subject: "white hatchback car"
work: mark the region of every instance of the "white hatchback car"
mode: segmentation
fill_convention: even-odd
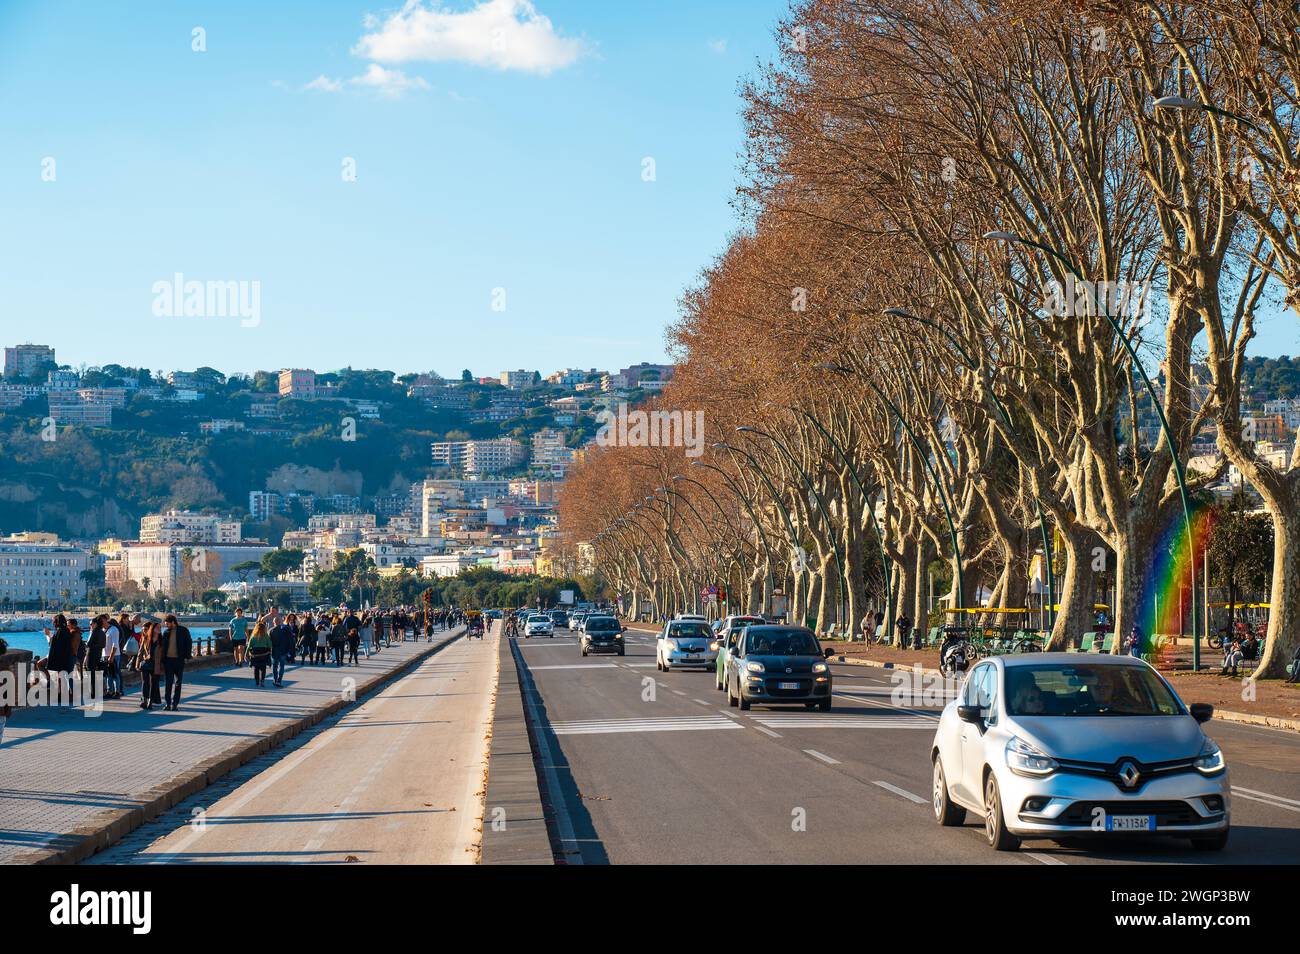
[[[529,615],[525,623],[525,637],[546,635],[554,637],[554,627],[553,622],[549,616],[540,613]]]
[[[676,667],[687,667],[711,669],[715,666],[717,653],[707,621],[679,618],[666,623],[656,640],[656,669],[667,672]]]
[[[1023,838],[1119,837],[1126,833],[1189,838],[1196,849],[1217,850],[1226,846],[1230,825],[1230,784],[1223,754],[1200,727],[1213,713],[1207,704],[1185,705],[1165,679],[1146,662],[1132,656],[1036,653],[983,659],[970,672],[959,697],[945,706],[931,747],[933,810],[941,826],[960,825],[969,809],[984,817],[987,841],[997,850],[1015,850]]]

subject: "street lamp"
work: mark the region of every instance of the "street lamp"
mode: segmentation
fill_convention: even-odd
[[[956,609],[964,609],[964,583],[963,560],[951,502],[947,492],[926,450],[899,409],[883,392],[868,375],[863,378],[876,395],[892,412],[916,450],[940,500],[950,533],[950,542],[953,549],[955,564],[956,586],[955,597]],[[828,363],[816,365],[818,369],[844,375],[857,375],[855,369]]]
[[[1035,503],[1043,543],[1048,592],[1048,610],[1047,623],[1050,628],[1054,623],[1055,591],[1051,539],[1041,501],[1035,496]],[[942,333],[962,358],[968,369],[973,372],[977,371],[977,364],[968,350],[948,329],[933,321],[916,315],[900,307],[884,308],[884,315],[912,320]],[[989,388],[990,398],[1008,430],[1020,436],[1000,398]],[[986,237],[993,235],[1005,236],[1012,233],[987,233]]]
[[[763,611],[765,615],[769,614],[771,609],[769,597],[774,586],[773,573],[773,568],[776,562],[762,525],[758,519],[751,502],[732,478],[720,467],[697,460],[692,460],[690,465],[704,467],[719,474],[744,505],[755,527],[767,558],[767,590],[764,595],[763,606]]]
[[[1155,408],[1162,434],[1169,448],[1183,509],[1185,530],[1189,544],[1193,540],[1190,503],[1183,467],[1176,442],[1169,426],[1163,406],[1157,396],[1151,381],[1129,335],[1125,333],[1109,307],[1101,307],[1101,311],[1125,349],[1138,372]],[[1036,248],[1057,259],[1082,284],[1085,280],[1079,270],[1066,255],[1046,244],[1014,233],[1002,231],[991,231],[984,234],[984,238],[1009,243],[1016,243]],[[1193,599],[1190,613],[1193,636],[1193,670],[1199,670],[1200,646],[1197,630],[1197,609]],[[1189,565],[1191,585],[1191,592],[1195,593],[1196,578],[1195,555],[1193,552]],[[1119,640],[1117,636],[1116,645],[1118,649]]]
[[[736,430],[741,433],[761,435],[771,441],[784,453],[800,476],[817,506],[826,527],[836,565],[839,572],[839,602],[836,615],[838,621],[844,622],[844,607],[847,597],[847,579],[838,544],[835,538],[835,528],[830,520],[828,511],[822,498],[795,457],[785,444],[773,435],[758,428],[750,426],[737,426]]]

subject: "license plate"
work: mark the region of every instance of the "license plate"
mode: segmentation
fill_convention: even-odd
[[[1112,815],[1107,817],[1107,823],[1106,827],[1108,831],[1156,831],[1156,817],[1152,815]]]
[[[778,689],[783,690],[798,690],[801,685],[797,682],[782,682],[778,684]]]

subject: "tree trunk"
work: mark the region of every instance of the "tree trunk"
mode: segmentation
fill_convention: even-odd
[[[1289,507],[1276,508],[1273,513],[1274,539],[1274,562],[1270,600],[1271,604],[1266,646],[1253,678],[1285,676],[1285,667],[1292,659],[1300,642],[1300,498],[1300,485],[1292,482],[1290,487],[1292,499]]]
[[[1077,526],[1062,533],[1066,554],[1064,580],[1058,579],[1060,611],[1056,615],[1051,635],[1046,647],[1047,651],[1065,651],[1081,639],[1083,633],[1092,630],[1094,582],[1093,549],[1100,544],[1098,536],[1091,530]]]

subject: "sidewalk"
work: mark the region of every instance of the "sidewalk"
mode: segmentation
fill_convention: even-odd
[[[74,711],[47,708],[16,710],[0,745],[0,863],[75,861],[88,856],[242,764],[352,703],[390,677],[433,652],[449,635],[435,633],[435,643],[407,641],[384,650],[356,667],[294,666],[287,671],[282,689],[254,686],[251,669],[228,667],[188,672],[179,712],[139,710],[138,695],[104,703],[104,711],[95,719]]]

